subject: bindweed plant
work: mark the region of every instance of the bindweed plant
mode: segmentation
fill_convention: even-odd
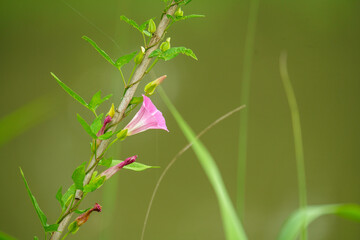
[[[140,25],[135,21],[124,16],[119,18],[140,32],[145,45],[139,47],[140,51],[135,51],[114,60],[90,38],[86,36],[82,36],[102,57],[119,70],[120,76],[124,85],[124,90],[122,96],[117,96],[122,99],[118,108],[112,104],[108,113],[97,113],[97,108],[111,98],[112,94],[101,97],[101,91],[96,92],[88,103],[52,72],[51,74],[62,88],[73,98],[93,113],[94,117],[90,124],[77,113],[77,119],[84,130],[91,137],[90,148],[90,161],[81,163],[75,170],[72,175],[73,184],[64,192],[61,186],[55,195],[61,207],[61,213],[56,222],[49,224],[46,216],[39,206],[29,187],[22,170],[20,169],[27,190],[45,233],[45,239],[64,239],[70,234],[75,234],[89,218],[93,212],[101,212],[101,205],[96,202],[94,207],[79,211],[80,204],[88,194],[97,190],[110,178],[122,168],[137,171],[142,171],[154,167],[137,162],[138,155],[131,156],[122,161],[113,159],[107,155],[109,149],[116,143],[124,140],[128,137],[150,129],[160,129],[168,131],[165,119],[162,114],[151,101],[150,97],[166,77],[165,75],[147,84],[142,95],[134,96],[140,82],[159,60],[169,61],[181,53],[196,60],[198,59],[192,50],[185,47],[171,47],[171,38],[166,36],[167,30],[176,22],[190,18],[201,17],[203,15],[191,15],[185,16],[181,7],[186,5],[192,0],[175,0],[171,1],[164,1],[166,5],[159,22],[155,23],[155,18],[151,18]],[[117,129],[118,124],[126,118],[140,104],[140,108],[124,129]],[[128,64],[134,64],[130,76],[126,77],[121,68]],[[108,169],[99,171],[100,166]],[[72,220],[75,214],[79,216]]]

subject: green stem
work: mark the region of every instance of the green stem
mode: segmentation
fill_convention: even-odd
[[[70,234],[69,230],[64,236],[62,239],[63,240]]]
[[[153,62],[151,66],[145,71],[145,74],[149,73],[152,68],[154,67],[157,62],[158,62],[159,58],[157,57]]]
[[[302,136],[299,111],[294,91],[289,78],[287,67],[287,57],[285,52],[283,52],[280,57],[280,73],[282,81],[286,94],[291,114],[292,123],[294,139],[295,151],[296,162],[297,168],[298,186],[299,192],[299,200],[300,208],[304,209],[307,205],[307,199],[306,180],[305,167],[304,154],[303,149]],[[307,232],[306,227],[304,224],[301,236],[303,240],[307,239]],[[305,218],[304,223],[307,222]]]
[[[121,68],[119,68],[120,73],[124,84],[125,89],[127,85],[123,74]]]
[[[245,199],[246,166],[247,154],[248,116],[249,114],[250,86],[251,73],[254,43],[255,34],[256,26],[259,4],[259,0],[255,0],[250,2],[250,6],[248,23],[246,36],[245,43],[245,49],[243,62],[244,62],[243,66],[242,77],[241,96],[240,103],[241,105],[246,104],[246,107],[240,115],[239,150],[239,156],[237,170],[237,193],[236,204],[239,217],[242,221],[244,219]]]

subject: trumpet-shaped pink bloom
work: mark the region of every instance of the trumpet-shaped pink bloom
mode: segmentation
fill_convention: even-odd
[[[101,177],[105,176],[106,180],[107,180],[111,177],[122,168],[127,165],[131,164],[132,163],[136,161],[137,155],[130,157],[126,159],[118,164],[114,166],[109,168],[100,174],[99,177]]]
[[[132,120],[130,122],[124,129],[128,130],[127,136],[129,136],[145,131],[149,129],[162,129],[168,131],[165,120],[162,114],[151,101],[147,96],[143,95],[143,103],[140,109],[136,114]]]
[[[96,203],[94,207],[91,209],[90,209],[76,218],[77,225],[80,226],[82,225],[87,221],[90,216],[90,215],[93,211],[100,212],[101,212],[102,207],[97,203]]]

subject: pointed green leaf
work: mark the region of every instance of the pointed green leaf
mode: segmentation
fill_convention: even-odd
[[[61,87],[71,96],[76,100],[83,105],[88,108],[88,105],[83,98],[71,89],[64,83],[53,73],[51,71],[51,74],[56,80]]]
[[[161,55],[162,53],[163,52],[159,49],[157,49],[153,51],[149,56],[149,58],[157,57]]]
[[[139,30],[141,31],[145,30],[150,20],[151,19],[147,20],[144,22],[139,26]]]
[[[123,167],[125,169],[136,171],[143,171],[147,169],[154,168],[160,168],[160,166],[149,166],[138,162],[134,162],[130,164]],[[122,162],[124,160],[112,160],[111,165],[110,163],[109,167],[112,167]]]
[[[78,189],[83,190],[83,183],[85,176],[85,163],[86,165],[85,161],[83,164],[76,168],[72,175],[72,179],[75,185],[75,188]]]
[[[62,198],[62,202],[64,203],[64,207],[67,207],[70,202],[70,201],[72,197],[75,193],[76,189],[75,184],[72,184],[68,189],[63,195]]]
[[[165,60],[166,61],[170,60],[180,54],[180,53],[191,57],[196,60],[198,60],[196,56],[191,49],[190,49],[183,47],[173,47],[175,48],[171,48],[164,52],[159,56],[160,58]]]
[[[104,182],[106,177],[104,176],[100,177],[96,177],[90,181],[90,183],[84,186],[84,193],[87,193],[92,192],[99,188],[103,185]]]
[[[79,229],[79,227],[76,221],[72,222],[68,227],[68,231],[73,234],[75,234]]]
[[[24,182],[29,196],[31,200],[37,214],[40,220],[43,227],[45,228],[47,225],[47,218],[46,216],[40,208],[33,194],[32,194],[30,189],[26,180],[23,172],[21,168],[20,167],[20,172],[22,176]]]
[[[90,127],[84,119],[78,114],[77,115],[77,119],[84,129],[93,139],[97,139],[97,138],[96,134],[93,133]]]
[[[91,100],[88,105],[89,105],[89,108],[94,110],[99,106],[102,99],[101,98],[101,90],[100,90],[94,94]]]
[[[109,131],[104,134],[98,137],[98,139],[102,140],[106,140],[112,137],[115,133],[111,132],[113,131]]]
[[[93,122],[90,127],[91,131],[96,135],[99,132],[103,125],[102,120],[102,118],[104,114],[103,113],[99,115]]]
[[[54,232],[58,230],[59,224],[51,224],[53,225],[49,225],[45,226],[45,232]]]
[[[360,205],[346,204],[336,204],[330,205],[309,206],[305,208],[297,210],[296,212],[291,215],[282,228],[278,238],[278,240],[295,240],[304,227],[306,227],[313,221],[320,217],[320,216],[332,214],[340,216],[354,220],[360,222]]]
[[[124,21],[132,26],[141,32],[142,32],[142,31],[139,26],[134,20],[130,19],[123,15],[119,17],[121,18],[120,19]]]
[[[118,59],[117,58],[116,64],[118,68],[120,68],[127,64],[128,63],[134,58],[137,53],[137,51],[135,51],[131,53],[123,56]]]
[[[192,18],[196,18],[205,17],[205,15],[192,14],[190,15],[184,16],[180,17],[182,16],[176,17],[175,21],[176,20],[177,21],[184,20]]]
[[[151,33],[146,30],[143,30],[142,33],[143,33],[147,36],[150,37],[153,35]]]
[[[110,63],[114,66],[116,67],[116,65],[109,55],[104,51],[92,40],[88,37],[87,36],[83,36],[82,38],[91,44],[95,49],[97,51]]]
[[[64,206],[64,202],[62,200],[63,195],[62,194],[62,187],[60,187],[57,192],[56,197],[56,198],[59,202],[63,210]]]

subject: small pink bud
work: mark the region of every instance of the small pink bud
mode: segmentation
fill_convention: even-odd
[[[106,180],[107,180],[120,170],[122,168],[127,165],[131,164],[132,163],[136,161],[137,155],[130,157],[126,159],[118,164],[114,166],[109,168],[100,174],[99,177],[101,177],[105,176]]]

